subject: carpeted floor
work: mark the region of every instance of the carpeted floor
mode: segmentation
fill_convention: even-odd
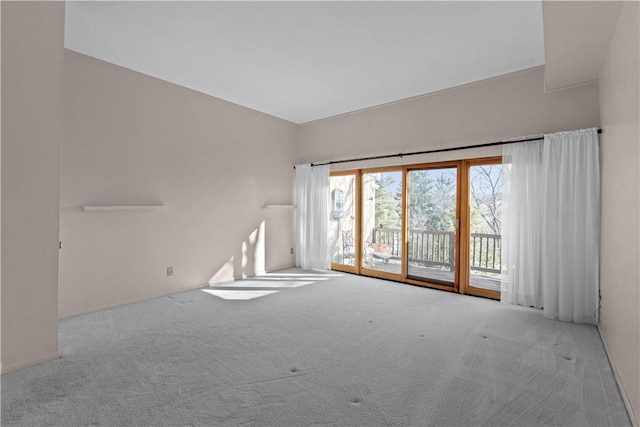
[[[631,425],[595,327],[545,320],[537,310],[503,305],[499,302],[340,273],[318,274],[293,269],[220,287],[192,291],[60,321],[60,359],[2,377],[2,426],[117,426],[220,426],[243,425],[293,426],[327,425],[336,426],[627,426]]]

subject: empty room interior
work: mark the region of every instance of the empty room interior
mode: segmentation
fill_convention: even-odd
[[[1,191],[0,350],[2,426],[75,425],[468,426],[485,425],[640,426],[640,3],[636,1],[376,2],[1,1]]]

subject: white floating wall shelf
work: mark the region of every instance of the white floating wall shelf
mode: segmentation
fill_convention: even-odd
[[[84,211],[96,212],[101,211],[148,211],[146,212],[155,211],[167,211],[167,206],[161,205],[154,206],[150,205],[141,206],[133,205],[83,205],[82,207]]]
[[[295,209],[296,207],[296,205],[292,204],[266,204],[262,206],[265,208],[276,208]]]

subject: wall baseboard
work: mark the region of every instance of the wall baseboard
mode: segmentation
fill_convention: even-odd
[[[276,266],[266,270],[266,273],[273,273],[277,272],[281,270],[287,270],[285,269],[295,268],[295,264],[286,264],[288,265]]]
[[[41,364],[50,361],[58,359],[60,356],[58,352],[54,352],[56,353],[48,354],[43,356],[13,364],[8,365],[0,364],[0,374],[4,375],[9,373],[18,371],[23,369]]]
[[[631,404],[630,400],[624,387],[618,375],[617,370],[613,361],[611,357],[609,347],[606,340],[603,335],[598,324],[597,329],[605,350],[605,354],[606,354],[619,390],[629,417],[633,426],[634,427],[640,427],[640,425],[634,415]]]
[[[179,293],[208,287],[210,285],[206,284],[198,284],[184,287],[184,288],[173,290],[169,292],[164,292],[154,295],[115,304],[110,304],[102,306],[91,308],[77,312],[58,317],[58,321],[78,316],[81,316],[98,312],[108,310],[154,299],[160,298]]]

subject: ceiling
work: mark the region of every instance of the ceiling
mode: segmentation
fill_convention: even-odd
[[[544,64],[544,43],[541,1],[485,2],[328,2],[270,2],[166,1],[158,2],[66,1],[65,47],[72,50],[299,124],[416,96]]]

